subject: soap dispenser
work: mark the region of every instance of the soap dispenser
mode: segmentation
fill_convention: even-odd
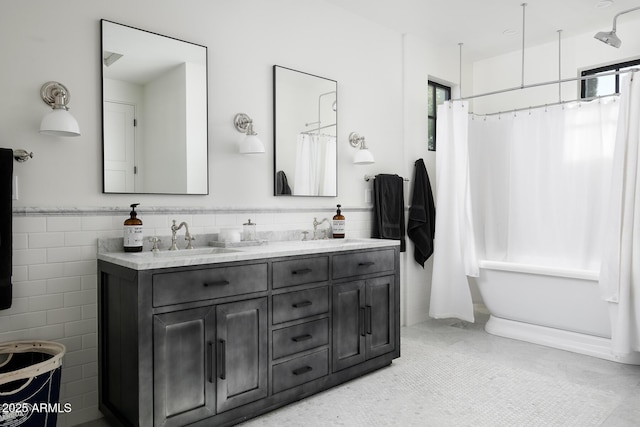
[[[124,221],[124,252],[141,252],[143,248],[143,222],[137,218],[137,213],[135,209],[140,203],[135,203],[130,205],[132,210],[128,219]]]
[[[341,213],[340,206],[342,205],[338,204],[337,207],[337,213],[333,217],[332,222],[333,238],[345,238],[345,217]]]

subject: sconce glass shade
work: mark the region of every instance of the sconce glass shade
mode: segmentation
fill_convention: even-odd
[[[264,145],[261,140],[257,137],[257,133],[253,129],[252,119],[247,115],[243,113],[237,113],[234,119],[234,125],[237,131],[246,134],[246,137],[239,143],[239,152],[242,154],[251,154],[264,153],[265,151]]]
[[[40,133],[58,136],[79,136],[80,132],[78,123],[74,117],[68,111],[67,105],[70,98],[69,90],[62,84],[54,81],[51,81],[44,84],[41,88],[40,94],[43,101],[54,110],[45,115],[41,122],[40,129]]]
[[[40,127],[40,133],[58,136],[63,136],[67,137],[80,135],[79,125],[75,118],[66,109],[58,108],[50,112],[43,117]]]
[[[353,162],[355,164],[371,164],[375,163],[375,160],[373,155],[369,149],[365,148],[360,148],[362,149],[358,149],[354,157]]]
[[[239,153],[244,154],[265,153],[265,149],[262,141],[258,138],[256,134],[250,134],[245,137],[239,144]]]

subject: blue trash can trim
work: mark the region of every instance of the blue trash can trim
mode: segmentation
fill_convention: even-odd
[[[48,354],[52,356],[50,359],[18,370],[4,373],[0,373],[0,385],[19,380],[32,378],[46,372],[57,369],[62,366],[62,359],[66,351],[65,345],[59,343],[46,341],[14,341],[0,344],[0,354],[9,354],[8,358],[0,366],[1,368],[9,363],[14,354],[19,353],[29,353],[34,352]]]
[[[45,341],[16,341],[8,343],[0,344],[0,356],[6,355],[6,358],[0,357],[0,410],[0,427],[28,427],[32,426],[55,427],[58,413],[61,412],[59,401],[60,384],[62,365],[62,359],[66,350],[63,344]]]

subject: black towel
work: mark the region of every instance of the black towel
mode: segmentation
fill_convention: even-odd
[[[401,244],[400,249],[402,253],[406,250],[405,231],[404,203],[403,192],[403,178],[397,175],[380,174],[375,177],[373,186],[374,200],[374,204],[373,208],[374,214],[372,237],[377,238],[400,240]]]
[[[12,300],[12,286],[11,282],[12,270],[12,199],[13,151],[9,149],[0,148],[0,310],[11,308]]]
[[[414,187],[409,212],[408,230],[407,233],[409,237],[415,244],[414,255],[414,260],[424,267],[424,262],[433,254],[434,246],[433,241],[435,233],[435,217],[436,213],[429,179],[423,159],[418,159],[415,163]]]
[[[288,184],[288,180],[285,173],[282,171],[278,171],[276,175],[276,195],[289,195],[291,194],[291,190],[289,185]]]

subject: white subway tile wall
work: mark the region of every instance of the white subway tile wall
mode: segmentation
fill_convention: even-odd
[[[19,340],[46,340],[60,342],[67,347],[63,361],[60,402],[71,404],[72,412],[59,415],[58,426],[72,426],[102,417],[98,407],[97,344],[97,238],[122,237],[122,224],[127,215],[114,215],[107,211],[103,215],[95,209],[85,213],[77,210],[33,213],[25,215],[13,214],[13,303],[10,309],[0,311],[0,342]],[[174,215],[165,211],[161,214],[141,212],[139,216],[143,221],[145,236],[168,236],[172,219],[188,222],[193,235],[215,233],[225,227],[240,226],[250,218],[260,231],[311,230],[314,217],[331,219],[333,212],[330,208],[317,212],[307,209],[267,212],[245,210],[241,212],[217,210],[213,213],[186,213],[182,208]],[[368,208],[342,211],[347,219],[347,237],[370,237],[371,212]],[[195,241],[196,245],[205,246],[206,242]]]

